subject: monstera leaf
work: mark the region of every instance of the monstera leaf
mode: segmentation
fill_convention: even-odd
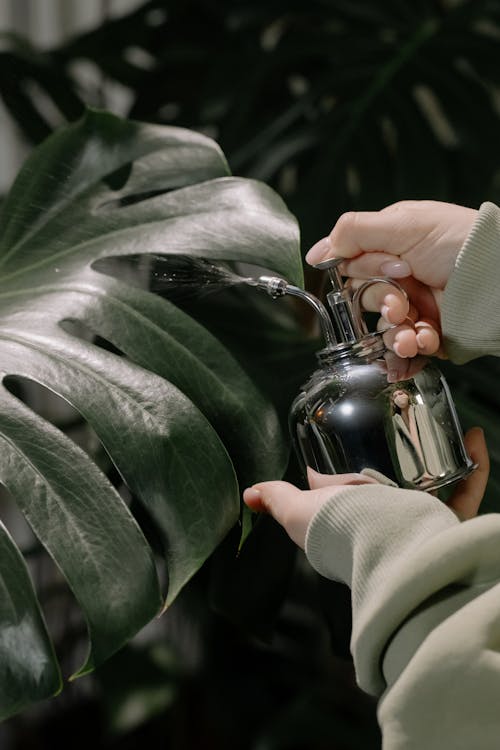
[[[211,139],[186,130],[125,121],[106,113],[89,111],[82,120],[54,134],[32,153],[3,204],[0,220],[0,363],[0,479],[63,574],[85,615],[90,643],[87,657],[77,675],[88,672],[119,648],[163,607],[152,550],[124,501],[89,455],[15,396],[9,380],[19,377],[40,383],[73,405],[92,427],[123,480],[154,522],[164,549],[168,580],[166,607],[238,520],[240,504],[236,472],[243,482],[282,475],[287,455],[275,413],[228,351],[201,324],[167,300],[95,269],[97,261],[112,257],[154,253],[190,255],[221,261],[240,261],[265,266],[300,284],[302,279],[296,222],[276,195],[263,184],[231,177],[220,149]],[[23,557],[7,530],[0,528],[0,716],[5,717],[30,702],[59,691],[61,677]],[[75,334],[80,328],[113,345],[106,348]]]

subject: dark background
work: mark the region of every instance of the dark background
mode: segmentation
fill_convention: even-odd
[[[86,105],[111,108],[110,85],[125,91],[126,115],[138,120],[183,126],[202,131],[218,140],[234,173],[268,182],[281,194],[300,222],[304,250],[329,231],[342,211],[379,209],[397,200],[430,198],[477,207],[485,200],[500,201],[500,2],[477,0],[458,2],[380,0],[376,3],[343,0],[155,0],[122,17],[106,19],[104,2],[102,26],[46,51],[17,36],[5,36],[0,57],[0,97],[27,144],[36,145],[52,131],[56,122],[78,118]],[[148,745],[173,749],[348,750],[380,747],[374,701],[357,690],[348,653],[349,607],[345,589],[319,580],[270,519],[261,519],[252,547],[240,563],[245,575],[228,571],[225,590],[215,591],[210,571],[203,569],[165,617],[93,676],[67,687],[61,696],[4,724],[0,731],[1,750],[25,750],[64,746],[126,749]],[[475,423],[484,426],[492,457],[492,475],[483,510],[500,510],[500,456],[498,446],[499,364],[489,357],[460,368],[443,363],[465,429]],[[69,624],[57,645],[63,660],[75,636]],[[212,560],[212,567],[225,566],[224,548]],[[91,65],[92,76],[81,77],[81,64]],[[309,274],[308,285],[313,291],[317,281]]]

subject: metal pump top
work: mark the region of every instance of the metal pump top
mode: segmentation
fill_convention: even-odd
[[[319,317],[322,332],[327,345],[326,353],[351,351],[358,342],[363,349],[383,346],[380,332],[368,333],[361,311],[361,298],[365,290],[374,284],[381,283],[389,285],[406,294],[402,288],[392,279],[375,277],[365,281],[351,296],[351,290],[344,285],[339,269],[344,258],[331,258],[314,265],[315,269],[328,272],[332,288],[326,295],[331,314],[319,299],[298,287],[291,285],[283,278],[265,275],[255,279],[247,279],[247,283],[262,289],[275,299],[288,294],[301,298],[314,308]]]
[[[329,348],[343,349],[348,345],[358,342],[366,335],[366,331],[359,306],[359,300],[357,295],[351,298],[350,290],[344,286],[340,272],[338,267],[344,258],[327,259],[313,267],[319,270],[327,270],[333,288],[326,296],[331,311],[331,315],[320,300],[310,293],[290,284],[280,277],[264,276],[252,280],[254,285],[264,290],[274,298],[287,294],[299,297],[313,307],[318,315],[323,335]]]
[[[337,337],[343,343],[354,343],[360,340],[367,333],[357,305],[353,305],[353,300],[349,289],[345,287],[338,266],[343,262],[344,258],[331,258],[323,261],[315,265],[314,268],[327,271],[333,288],[326,296],[330,308],[332,313]]]

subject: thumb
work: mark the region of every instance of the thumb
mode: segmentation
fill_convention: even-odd
[[[477,426],[469,430],[464,437],[465,446],[471,458],[476,464],[476,469],[464,480],[458,483],[451,497],[448,502],[448,506],[454,511],[461,520],[467,520],[477,515],[488,481],[490,465],[488,451],[486,444],[483,430]]]
[[[332,486],[329,490],[309,491],[302,491],[291,484],[281,481],[271,481],[256,484],[244,491],[243,498],[248,507],[257,512],[265,512],[270,514],[285,530],[293,541],[304,550],[307,528],[312,518],[335,490]]]
[[[326,487],[339,486],[370,484],[378,484],[378,482],[367,474],[356,473],[338,474],[322,474],[307,466],[307,477],[310,489],[313,490]]]
[[[250,509],[256,512],[264,512],[273,516],[278,522],[282,524],[288,510],[300,502],[301,491],[296,487],[288,482],[280,481],[269,481],[256,484],[244,491],[243,496],[244,501]]]

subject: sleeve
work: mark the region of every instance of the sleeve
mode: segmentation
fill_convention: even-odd
[[[486,355],[500,355],[500,309],[499,300],[500,278],[500,208],[489,201],[481,205],[477,218],[456,260],[455,267],[447,284],[441,303],[441,317],[444,345],[450,359],[457,364],[463,364],[475,358]]]
[[[500,514],[485,515],[462,523],[444,504],[429,494],[384,486],[369,485],[345,488],[322,507],[309,524],[306,540],[306,554],[313,567],[324,576],[347,583],[352,589],[353,625],[351,644],[358,683],[362,689],[379,697],[378,717],[383,733],[383,750],[497,750],[500,745],[500,558]]]

